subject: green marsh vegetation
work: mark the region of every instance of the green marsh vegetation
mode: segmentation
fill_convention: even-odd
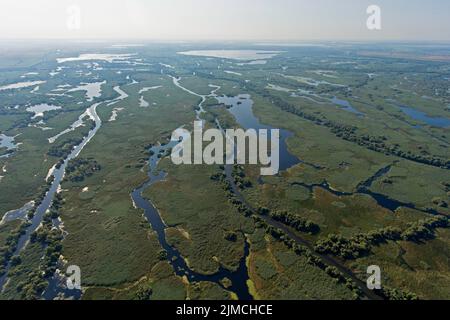
[[[77,158],[69,164],[57,208],[68,236],[63,240],[52,234],[46,221],[33,240],[15,260],[5,295],[16,298],[37,298],[46,282],[35,271],[53,270],[55,257],[62,255],[69,263],[80,265],[85,288],[83,299],[230,299],[236,296],[214,283],[191,283],[186,279],[175,276],[154,233],[140,211],[132,203],[130,193],[147,179],[148,146],[166,142],[172,131],[180,126],[191,127],[198,98],[175,87],[168,75],[180,77],[182,85],[200,94],[210,94],[213,85],[221,86],[216,95],[250,94],[254,102],[253,112],[262,123],[291,131],[293,135],[287,140],[288,150],[303,162],[276,176],[260,178],[256,166],[235,166],[233,180],[246,200],[255,208],[267,208],[266,214],[312,245],[316,244],[316,250],[331,255],[364,281],[367,265],[378,264],[383,271],[384,295],[389,299],[432,298],[449,298],[449,229],[438,221],[449,212],[449,128],[434,126],[405,114],[398,106],[405,105],[425,113],[430,117],[448,117],[448,67],[444,63],[362,56],[356,47],[346,49],[346,54],[339,48],[286,48],[285,52],[261,65],[240,65],[234,60],[179,56],[177,46],[161,47],[155,45],[139,49],[139,54],[149,65],[141,66],[101,63],[103,70],[92,70],[90,76],[77,72],[85,66],[75,63],[53,78],[46,74],[57,67],[53,53],[44,61],[29,53],[18,66],[38,71],[46,81],[35,94],[30,92],[33,88],[20,89],[15,95],[0,91],[5,108],[0,109],[0,130],[21,145],[9,158],[0,158],[0,176],[0,213],[19,208],[30,200],[40,200],[48,185],[45,179],[50,168],[64,157],[93,127],[89,121],[50,144],[47,139],[69,127],[90,104],[83,91],[70,93],[71,97],[45,95],[62,85],[76,86],[97,76],[103,81],[102,96],[91,101],[111,100],[118,95],[112,88],[119,85],[130,97],[111,105],[101,104],[97,110],[103,125]],[[352,299],[362,297],[356,287],[336,270],[320,261],[313,253],[292,243],[287,235],[255,218],[241,203],[229,198],[229,191],[223,184],[223,169],[219,166],[174,166],[164,154],[159,167],[167,173],[166,179],[153,186],[143,195],[155,205],[168,227],[166,237],[195,271],[211,275],[221,266],[234,271],[244,253],[244,236],[250,242],[250,254],[247,260],[250,280],[248,286],[255,299]],[[204,104],[206,125],[213,127],[217,118],[225,129],[239,126],[227,108],[210,96]],[[8,260],[22,221],[11,221],[0,226],[1,254]],[[49,102],[64,108],[44,113],[45,131],[23,106]],[[366,190],[411,205],[389,210],[369,195],[357,192],[369,180]],[[1,73],[0,84],[19,82],[23,70],[13,69]],[[331,101],[333,97],[347,101],[358,114]],[[140,107],[141,96],[148,102],[149,107]],[[113,109],[119,110],[116,119],[110,122]],[[141,88],[162,86],[140,94]],[[378,176],[373,176],[388,165],[390,169]],[[11,63],[0,58],[0,66]],[[227,73],[223,70],[231,70],[242,75]],[[330,190],[319,186],[326,182]]]

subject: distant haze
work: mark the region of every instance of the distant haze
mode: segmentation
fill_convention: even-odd
[[[314,40],[357,40],[361,41],[382,40],[450,40],[450,0],[444,0],[283,0],[80,0],[0,0],[0,38],[5,39],[59,38],[94,39],[141,39],[164,40],[241,40],[264,41],[268,40],[289,41]],[[367,14],[366,9],[371,3],[381,7],[382,19],[382,31],[369,31],[366,27]],[[67,10],[74,5],[80,9],[80,18],[77,22],[77,10]]]

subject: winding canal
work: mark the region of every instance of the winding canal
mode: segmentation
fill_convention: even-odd
[[[248,276],[248,272],[246,264],[246,259],[249,254],[249,244],[245,240],[244,250],[244,254],[240,261],[236,271],[232,271],[220,266],[218,271],[210,276],[193,271],[188,265],[178,250],[169,244],[166,238],[165,231],[168,227],[164,222],[155,206],[148,200],[143,197],[143,192],[158,182],[164,180],[166,176],[165,172],[157,170],[158,163],[163,156],[179,143],[179,141],[171,141],[164,145],[156,145],[150,148],[150,153],[148,175],[148,180],[142,185],[131,193],[132,200],[137,207],[144,210],[144,215],[150,224],[152,228],[157,234],[158,240],[161,246],[167,252],[167,259],[178,276],[186,276],[190,282],[197,282],[206,281],[215,283],[224,289],[235,293],[240,300],[253,300],[247,285]],[[182,90],[201,99],[196,108],[196,116],[197,120],[201,120],[201,114],[204,113],[203,105],[207,97],[215,96],[216,91],[221,87],[210,84],[209,87],[213,89],[209,95],[202,95],[194,92],[182,86],[180,83],[181,78],[168,75],[173,79],[173,84]],[[226,278],[232,282],[229,287],[225,288],[222,281]]]
[[[151,225],[152,229],[157,233],[158,241],[167,254],[167,260],[172,266],[176,274],[181,277],[186,276],[190,282],[196,282],[207,281],[216,283],[224,289],[234,292],[240,300],[252,300],[253,298],[250,294],[247,286],[248,274],[246,263],[246,258],[249,253],[249,245],[245,241],[244,255],[241,259],[237,271],[231,271],[220,266],[218,271],[211,275],[206,275],[198,273],[190,269],[185,260],[181,255],[180,252],[168,243],[166,238],[165,231],[168,227],[162,219],[158,211],[151,202],[143,197],[142,193],[156,183],[165,179],[166,173],[162,171],[157,172],[157,167],[161,157],[171,150],[179,141],[171,141],[168,144],[155,146],[150,149],[151,153],[149,161],[148,180],[141,186],[133,191],[131,196],[136,206],[144,210],[144,214],[146,218]],[[232,283],[230,287],[225,288],[221,281],[227,277]]]

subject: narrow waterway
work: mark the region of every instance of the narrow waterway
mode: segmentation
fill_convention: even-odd
[[[160,145],[150,148],[151,155],[149,161],[148,180],[141,186],[133,191],[131,196],[135,205],[144,210],[144,215],[151,225],[153,230],[157,233],[159,243],[167,253],[167,259],[178,276],[186,276],[190,282],[196,282],[207,281],[216,283],[223,288],[235,293],[240,300],[251,300],[253,299],[249,292],[247,285],[248,275],[246,263],[246,258],[249,253],[249,247],[247,242],[245,242],[244,251],[244,255],[241,259],[237,271],[231,271],[220,266],[219,270],[215,273],[211,275],[206,275],[198,273],[190,269],[185,260],[181,255],[180,252],[168,243],[166,238],[165,231],[168,227],[162,219],[158,211],[151,202],[143,197],[142,193],[156,183],[165,179],[167,173],[157,170],[158,164],[162,156],[172,149],[179,141],[172,141],[164,146]],[[231,281],[232,285],[226,289],[221,281],[227,277]]]
[[[368,299],[375,300],[382,300],[382,298],[372,291],[367,288],[366,284],[362,281],[349,269],[332,256],[317,253],[314,249],[314,246],[308,241],[302,238],[290,230],[290,228],[283,224],[270,218],[269,216],[262,216],[257,214],[255,209],[252,207],[239,190],[235,184],[232,174],[232,165],[228,165],[224,167],[227,180],[230,184],[234,194],[253,214],[263,219],[267,224],[279,229],[286,233],[290,239],[294,240],[298,244],[304,246],[310,250],[312,254],[318,257],[327,264],[335,267],[346,276],[353,280],[359,288],[366,296]]]
[[[220,86],[209,84],[209,88],[210,87],[214,89],[207,95],[202,95],[195,92],[186,88],[180,84],[181,78],[182,77],[176,77],[169,75],[170,78],[172,78],[173,84],[182,90],[190,94],[200,98],[201,100],[196,109],[196,118],[197,120],[201,120],[201,114],[205,112],[203,105],[207,98],[210,97],[214,97],[216,96],[216,92],[220,89]]]
[[[20,236],[19,240],[13,255],[18,255],[28,242],[32,233],[39,227],[46,212],[50,207],[53,201],[55,193],[57,192],[64,175],[67,164],[70,160],[76,158],[82,150],[89,142],[101,126],[101,121],[96,112],[96,107],[102,103],[96,103],[89,108],[95,120],[95,126],[83,140],[79,145],[75,147],[60,167],[54,169],[52,175],[54,180],[40,205],[36,208],[34,216],[30,221],[31,225],[26,229],[24,234]],[[7,274],[12,266],[8,263],[5,274],[0,279],[0,288],[2,288],[7,278]]]
[[[132,200],[136,206],[144,210],[144,214],[146,218],[151,225],[153,230],[157,233],[159,243],[166,252],[168,261],[172,266],[175,273],[179,276],[186,276],[190,282],[194,282],[207,281],[216,283],[221,287],[236,294],[240,300],[252,300],[253,298],[249,292],[247,281],[249,278],[246,263],[246,259],[249,253],[249,246],[246,240],[244,247],[244,254],[239,263],[239,268],[235,271],[231,271],[220,266],[218,271],[211,275],[207,275],[196,272],[190,269],[185,260],[177,249],[170,245],[167,241],[165,231],[168,227],[164,222],[159,213],[150,200],[145,199],[142,194],[146,190],[156,183],[165,179],[166,173],[162,171],[158,171],[157,167],[160,160],[168,152],[180,142],[178,141],[171,141],[167,144],[153,146],[150,150],[148,180],[142,185],[131,193]],[[202,95],[194,92],[182,86],[180,83],[181,78],[168,75],[173,79],[173,84],[182,90],[201,99],[195,111],[197,120],[201,120],[201,114],[205,112],[203,108],[203,104],[207,97],[214,96],[216,92],[221,87],[210,84],[209,86],[213,89],[209,95]],[[231,286],[225,288],[221,281],[226,278],[231,280]]]
[[[98,106],[104,104],[110,104],[113,102],[118,102],[126,97],[116,90],[120,94],[119,98],[104,101],[95,103],[84,112],[89,114],[91,118],[95,122],[95,126],[82,141],[79,145],[75,146],[72,151],[58,168],[55,167],[51,175],[53,177],[53,181],[49,189],[41,203],[36,209],[33,218],[29,221],[31,225],[26,228],[25,233],[21,235],[13,255],[18,255],[22,251],[29,241],[31,234],[38,229],[39,225],[40,225],[45,214],[52,204],[55,195],[60,187],[61,182],[64,177],[66,165],[69,161],[77,157],[83,149],[95,135],[102,125],[102,122],[96,111]],[[8,263],[5,269],[4,275],[0,277],[0,292],[8,278],[8,273],[11,267],[11,263]],[[21,208],[16,211],[21,213],[25,210]],[[13,210],[10,214],[12,216],[17,216]]]
[[[390,198],[388,196],[371,191],[370,188],[374,181],[388,173],[392,167],[392,164],[389,165],[377,171],[374,175],[370,177],[365,181],[359,184],[356,188],[356,192],[346,192],[340,191],[333,189],[327,181],[321,183],[313,184],[307,184],[303,182],[292,182],[291,185],[296,185],[304,187],[308,189],[310,193],[313,193],[314,188],[320,188],[325,190],[336,196],[351,196],[359,194],[364,194],[369,196],[376,201],[379,206],[389,210],[393,212],[402,207],[408,208],[424,212],[424,213],[435,214],[435,215],[440,214],[435,210],[430,208],[424,209],[418,208],[412,203],[408,203],[398,200]],[[394,164],[397,162],[399,161],[395,161]]]

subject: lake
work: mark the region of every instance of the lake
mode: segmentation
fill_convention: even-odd
[[[21,82],[0,86],[0,91],[6,90],[19,89],[34,86],[42,84],[46,82],[47,81],[28,81],[24,82]]]
[[[27,112],[34,113],[33,119],[39,117],[43,117],[45,112],[46,112],[54,110],[58,110],[62,108],[59,106],[51,105],[47,104],[43,103],[45,104],[40,104],[28,107],[26,110]]]
[[[228,110],[235,118],[239,125],[245,129],[253,129],[257,130],[264,129],[277,129],[272,126],[261,124],[258,118],[253,113],[253,101],[248,94],[242,94],[233,97],[225,96],[217,96],[216,99],[227,106],[232,106]],[[281,171],[286,170],[301,162],[299,159],[288,151],[286,140],[294,134],[288,130],[280,129],[280,140],[279,144],[280,152],[280,165],[279,170]]]
[[[281,51],[275,51],[253,50],[194,50],[192,51],[178,52],[178,54],[192,56],[210,57],[227,59],[244,60],[264,60],[272,58],[281,53]]]
[[[399,106],[400,110],[405,114],[412,118],[412,119],[423,122],[429,125],[434,127],[445,128],[450,127],[450,120],[449,118],[439,117],[434,117],[428,116],[425,112],[419,111],[410,107],[406,106]]]

